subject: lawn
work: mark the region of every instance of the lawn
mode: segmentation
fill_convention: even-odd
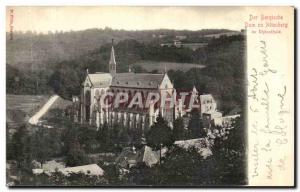
[[[15,128],[24,123],[35,113],[46,103],[49,97],[48,96],[40,95],[13,95],[10,94],[6,95],[6,120],[9,127]]]
[[[203,68],[206,66],[199,64],[189,63],[185,63],[167,62],[149,61],[140,61],[136,63],[135,62],[134,66],[140,66],[149,72],[154,71],[152,70],[157,70],[162,73],[166,70],[170,70],[172,69],[176,71],[176,70],[180,70],[185,72],[193,68]]]

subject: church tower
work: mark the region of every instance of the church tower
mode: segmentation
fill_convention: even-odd
[[[109,72],[113,77],[116,73],[116,65],[115,56],[113,44],[113,38],[112,41],[112,45],[110,58],[109,65]]]

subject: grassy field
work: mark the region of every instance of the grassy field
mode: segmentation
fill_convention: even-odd
[[[49,97],[50,96],[32,95],[12,95],[8,94],[10,95],[6,95],[6,121],[9,127],[14,128],[24,123],[35,113],[45,104]]]
[[[16,128],[23,124],[28,122],[29,118],[39,111],[48,100],[50,98],[49,96],[33,95],[7,95],[6,98],[6,121],[9,128]],[[59,97],[55,102],[49,109],[49,110],[54,109],[64,109],[68,106],[72,104],[72,102],[61,98]],[[43,117],[43,118],[47,116],[47,112]]]
[[[140,61],[140,62],[133,64],[136,66],[140,66],[149,72],[154,71],[152,70],[157,70],[162,73],[165,71],[165,66],[167,70],[168,70],[172,69],[176,71],[176,70],[180,70],[185,72],[191,69],[192,68],[204,68],[205,66],[200,64],[186,63],[165,62],[149,61]]]

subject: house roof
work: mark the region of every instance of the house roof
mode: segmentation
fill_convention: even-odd
[[[158,87],[161,83],[164,77],[164,74],[158,74],[140,73],[118,73],[113,77],[112,82],[112,86],[119,87],[139,88],[158,88]]]
[[[101,176],[105,175],[104,174],[104,171],[96,164],[88,164],[90,165],[86,165],[74,167],[68,167],[60,169],[59,168],[59,172],[60,172],[65,175],[69,175],[71,173],[79,173],[81,172],[88,175]]]
[[[150,147],[146,146],[144,146],[139,152],[138,150],[137,162],[144,162],[147,166],[151,167],[153,165],[158,163],[159,161],[159,156],[156,151],[153,151]]]
[[[45,171],[55,171],[55,169],[60,169],[65,168],[65,164],[62,162],[61,162],[54,160],[50,160],[52,161],[47,161],[43,164],[42,169]]]
[[[44,171],[43,169],[38,168],[36,169],[32,169],[33,174],[36,175],[42,174]]]
[[[59,167],[48,169],[42,168],[44,169],[37,168],[39,169],[32,169],[33,174],[38,175],[42,173],[44,173],[49,176],[53,173],[57,171],[61,173],[66,176],[67,176],[72,173],[82,173],[87,175],[102,176],[104,175],[104,171],[96,164],[89,164],[91,165],[86,165],[74,167]]]
[[[113,76],[109,73],[102,73],[98,72],[100,73],[88,74],[88,76],[87,76],[94,87],[107,87],[111,85],[112,77]]]
[[[132,163],[145,163],[146,165],[151,167],[153,165],[159,162],[159,156],[157,151],[153,151],[149,146],[144,146],[139,150],[136,152],[135,152],[130,148],[125,148],[117,158],[116,161],[120,166],[125,167],[129,164]]]

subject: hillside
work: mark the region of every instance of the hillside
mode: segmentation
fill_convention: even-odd
[[[204,41],[203,36],[211,34],[220,34],[226,32],[230,32],[229,30],[219,29],[209,29],[196,31],[178,30],[147,30],[135,31],[115,30],[108,28],[103,29],[90,29],[82,31],[58,32],[54,33],[50,32],[47,34],[38,34],[34,32],[28,32],[24,33],[18,32],[14,32],[13,40],[7,38],[6,42],[7,64],[23,70],[39,70],[46,69],[54,64],[58,62],[73,60],[90,52],[106,44],[110,43],[112,38],[114,38],[116,43],[126,39],[134,39],[141,43],[147,43],[157,44],[172,41],[177,35],[185,35],[186,39],[183,41],[190,42]]]
[[[184,47],[162,47],[157,41],[168,40],[153,35],[154,31],[136,32],[120,31],[115,31],[108,33],[112,37],[118,37],[114,47],[116,51],[117,68],[117,72],[127,72],[129,67],[136,72],[150,72],[155,73],[163,71],[166,63],[169,76],[174,83],[176,88],[183,89],[188,89],[195,85],[201,93],[212,93],[218,101],[220,109],[226,112],[235,107],[243,106],[245,97],[244,82],[245,52],[245,38],[243,35],[227,36],[221,36],[218,38],[207,39],[208,46],[194,50]],[[55,50],[64,56],[64,57],[55,57],[50,49],[48,54],[44,57],[38,56],[39,59],[45,60],[43,64],[33,62],[32,66],[39,66],[32,69],[27,67],[27,70],[22,69],[26,64],[26,58],[23,62],[24,65],[7,64],[7,84],[6,89],[7,93],[16,94],[57,94],[64,98],[69,98],[80,93],[80,87],[88,67],[91,73],[99,71],[107,72],[111,46],[108,35],[104,40],[100,38],[92,43],[88,43],[93,38],[86,36],[81,39],[84,43],[80,46],[76,36],[81,33],[85,35],[86,31],[82,32],[74,32],[59,34],[54,34],[54,36],[62,36],[69,37],[69,41],[73,46],[67,45],[67,38],[61,38],[62,45],[67,47],[61,47],[62,51]],[[23,48],[21,43],[15,51],[8,51],[8,54],[15,54],[19,51],[24,52],[28,51],[25,47],[27,41],[20,39],[24,42]],[[202,33],[201,32],[184,32],[193,35],[195,41],[195,34]],[[42,43],[42,45],[52,46],[51,43]],[[171,35],[177,31],[167,31]],[[65,57],[72,52],[73,57]],[[159,31],[155,31],[158,34],[167,32]],[[92,32],[97,34],[97,30],[91,30]],[[72,39],[68,35],[76,35]],[[53,57],[51,63],[48,57]],[[48,38],[50,35],[43,35]],[[12,48],[11,44],[6,45]],[[40,52],[33,52],[38,55]],[[135,39],[130,39],[135,35]],[[71,39],[75,41],[71,43]]]
[[[211,41],[207,47],[203,50],[198,50],[195,54],[196,56],[205,55],[202,59],[206,66],[204,69],[193,69],[186,72],[172,70],[168,72],[169,76],[173,79],[176,88],[182,89],[187,87],[191,88],[194,84],[201,93],[212,93],[217,100],[218,108],[222,111],[226,113],[236,107],[243,108],[245,104],[246,89],[245,91],[246,84],[245,79],[246,55],[246,51],[245,36],[236,36],[234,37],[225,37]]]
[[[43,104],[47,102],[48,98],[47,96],[37,95],[38,96],[30,95],[6,95],[6,116],[7,126],[10,128],[15,128],[20,126],[21,125],[26,124],[31,115],[35,114]]]
[[[185,72],[186,72],[193,68],[198,68],[200,69],[205,67],[204,65],[192,63],[186,63],[168,62],[150,61],[145,60],[141,60],[136,63],[133,64],[133,69],[138,70],[144,69],[147,72],[153,72],[164,73],[166,68],[167,71],[171,69],[176,71],[179,70]]]

